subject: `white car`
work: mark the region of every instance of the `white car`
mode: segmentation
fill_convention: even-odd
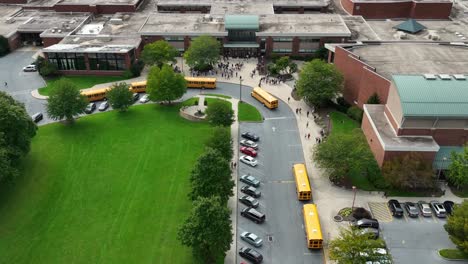
[[[256,234],[248,232],[242,232],[240,236],[242,240],[243,240],[252,245],[256,247],[260,247],[262,244],[263,240],[256,235]]]
[[[257,164],[258,163],[257,160],[249,156],[245,155],[244,155],[240,157],[240,161],[253,167],[255,167]]]
[[[98,108],[99,111],[104,111],[109,107],[109,103],[107,101],[103,101],[105,102],[102,102]]]
[[[32,65],[29,65],[25,67],[23,67],[23,71],[26,72],[33,72],[37,71],[37,69],[36,65],[30,64]]]
[[[254,142],[250,140],[241,140],[240,143],[240,145],[253,148],[253,149],[257,150],[258,148],[258,144],[257,144]]]
[[[147,103],[149,100],[149,96],[150,95],[146,94],[140,98],[139,101],[141,103]]]

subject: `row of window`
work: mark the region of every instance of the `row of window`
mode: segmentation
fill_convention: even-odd
[[[86,55],[88,55],[89,65],[91,70],[124,70],[127,68],[125,62],[125,54],[101,53],[90,53]],[[49,62],[57,66],[58,70],[87,70],[86,67],[84,55],[83,53],[48,53]]]

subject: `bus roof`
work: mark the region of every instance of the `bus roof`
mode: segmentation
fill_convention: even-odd
[[[105,87],[107,88],[93,89],[94,90],[81,91],[81,94],[86,96],[91,94],[100,93],[107,92],[109,89],[109,87]]]
[[[304,222],[305,228],[308,240],[309,239],[323,239],[320,223],[316,205],[314,204],[306,204],[303,206]]]
[[[258,94],[265,99],[270,102],[277,101],[278,99],[266,91],[259,87],[255,87],[253,90],[254,92]]]
[[[301,164],[294,164],[293,167],[295,175],[297,187],[298,192],[299,191],[311,191],[310,183],[309,180],[305,164]]]
[[[133,82],[132,81],[131,86],[140,86],[148,84],[147,83],[147,81],[141,81],[137,82]]]
[[[203,81],[212,82],[216,82],[216,78],[200,77],[186,77],[188,76],[184,77],[187,81]]]

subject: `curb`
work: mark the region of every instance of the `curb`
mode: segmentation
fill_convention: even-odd
[[[47,96],[44,96],[39,94],[38,89],[31,91],[31,96],[37,99],[42,100],[46,100],[50,97]]]

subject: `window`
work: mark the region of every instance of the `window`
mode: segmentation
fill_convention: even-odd
[[[278,53],[291,53],[292,51],[292,49],[273,49],[273,52]]]
[[[278,42],[292,42],[293,39],[291,38],[273,38],[273,41]]]
[[[49,62],[57,66],[57,69],[62,70],[86,70],[86,67],[84,59],[84,55],[81,53],[48,53],[48,58]]]
[[[184,41],[184,37],[182,36],[172,36],[170,37],[165,37],[163,38],[167,41]]]
[[[90,69],[93,70],[111,70],[109,71],[116,70],[124,70],[126,69],[125,58],[125,54],[103,53],[91,53],[93,54],[88,54],[88,57],[90,65]]]

